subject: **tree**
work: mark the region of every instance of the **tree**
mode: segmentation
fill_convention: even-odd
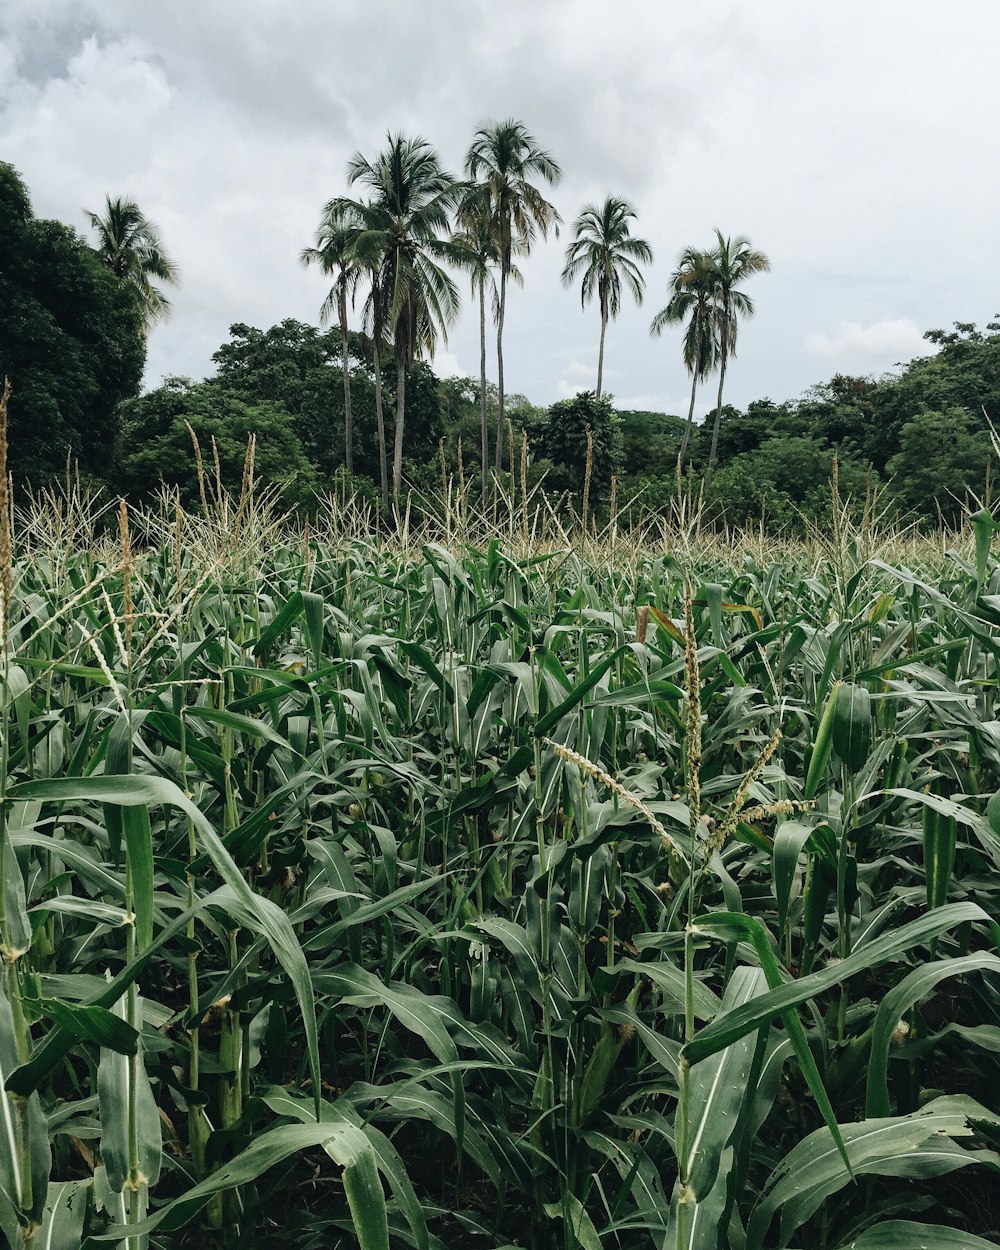
[[[356,213],[360,228],[355,245],[359,260],[377,272],[385,325],[393,339],[396,363],[396,419],[393,456],[393,495],[398,497],[401,488],[407,371],[420,351],[432,352],[439,335],[444,341],[447,329],[457,314],[460,301],[455,283],[442,267],[441,262],[462,263],[462,249],[447,238],[450,214],[461,191],[458,183],[443,168],[436,152],[424,139],[389,135],[386,149],[372,162],[357,152],[348,165],[349,184],[361,184],[372,197],[367,201],[341,201],[345,210]]]
[[[486,294],[488,287],[496,298],[496,289],[491,270],[500,262],[499,241],[491,219],[488,198],[481,193],[481,189],[473,187],[465,196],[458,210],[458,229],[452,238],[467,253],[472,292],[478,295],[480,330],[480,380],[479,389],[482,490],[484,497],[486,492],[489,460],[489,433],[487,405]]]
[[[692,379],[691,395],[687,421],[677,460],[678,469],[683,469],[693,423],[696,388],[716,367],[719,356],[714,315],[715,269],[712,254],[693,248],[686,248],[681,256],[668,288],[670,295],[668,302],[656,315],[651,324],[651,334],[658,335],[669,325],[687,321],[683,342],[682,355],[684,364]]]
[[[623,277],[638,305],[642,303],[645,282],[639,265],[652,263],[652,251],[647,241],[631,236],[630,223],[637,215],[632,205],[621,197],[608,196],[602,206],[586,205],[574,225],[575,238],[566,249],[566,262],[562,274],[563,284],[568,286],[582,274],[581,301],[582,308],[596,295],[599,301],[601,324],[596,396],[601,399],[606,328],[609,317],[615,320],[620,310]]]
[[[588,450],[588,432],[590,436],[590,499],[592,504],[606,496],[613,475],[619,472],[621,465],[621,434],[619,422],[608,397],[598,398],[594,392],[582,392],[576,396],[551,405],[544,420],[532,430],[532,441],[538,453],[553,464],[546,481],[548,487],[567,492],[581,500],[587,472]]]
[[[286,410],[286,422],[296,435],[322,486],[345,467],[346,423],[342,369],[344,343],[338,327],[324,331],[288,318],[264,331],[238,322],[230,327],[230,337],[211,357],[218,367],[219,388],[252,406],[264,401],[281,405]],[[352,373],[352,418],[355,434],[354,472],[378,477],[378,465],[374,455],[374,413],[373,390],[365,359],[367,344],[359,334],[348,338],[348,358]]]
[[[281,486],[283,503],[312,503],[317,482],[311,465],[281,403],[262,399],[250,403],[230,393],[216,380],[193,384],[184,379],[170,379],[165,385],[123,405],[123,422],[119,470],[121,486],[130,494],[149,497],[162,484],[178,487],[186,506],[197,506],[199,496],[190,426],[197,435],[208,473],[212,473],[212,442],[214,438],[222,488],[234,496],[239,494],[249,435],[256,434],[255,477],[263,486]]]
[[[499,123],[485,123],[478,128],[466,158],[466,171],[469,178],[480,185],[487,199],[500,257],[500,287],[497,314],[498,406],[495,466],[497,473],[501,470],[504,410],[503,335],[506,310],[507,282],[512,273],[514,256],[520,251],[526,254],[539,231],[545,238],[550,228],[556,232],[561,218],[553,205],[548,202],[530,179],[538,178],[554,186],[562,175],[558,164],[543,150],[521,122],[510,119]]]
[[[103,215],[84,210],[98,236],[96,251],[98,258],[132,293],[142,314],[144,326],[147,332],[155,322],[168,314],[171,304],[161,289],[153,285],[153,279],[175,285],[179,282],[179,269],[164,250],[156,228],[142,213],[134,201],[125,197],[112,198],[107,196]]]
[[[961,407],[953,406],[941,412],[923,408],[902,425],[899,438],[899,451],[888,460],[888,472],[893,475],[892,492],[909,509],[925,520],[956,524],[970,508],[974,510],[985,497],[988,479],[996,470],[989,434],[982,423]]]
[[[321,321],[326,324],[336,308],[341,334],[345,424],[345,465],[348,476],[353,478],[353,421],[349,359],[347,301],[356,291],[362,271],[356,256],[355,243],[357,232],[356,215],[340,212],[337,201],[331,201],[325,208],[315,247],[303,249],[300,258],[305,265],[318,264],[324,273],[334,277],[334,284],[321,310]]]
[[[754,309],[752,301],[738,286],[750,276],[770,269],[770,262],[764,253],[751,248],[749,240],[743,236],[725,237],[716,229],[717,247],[711,252],[713,267],[713,299],[719,359],[719,383],[707,477],[709,481],[716,465],[718,434],[722,413],[722,398],[728,358],[735,355],[739,317],[752,316]]]
[[[138,392],[146,357],[141,318],[131,296],[97,260],[91,248],[81,236],[62,223],[34,218],[27,189],[11,165],[0,162],[0,385],[7,374],[13,387],[9,408],[10,465],[20,482],[39,484],[64,470],[68,454],[76,458],[82,471],[103,478],[110,471],[110,452],[116,437],[118,403]]]

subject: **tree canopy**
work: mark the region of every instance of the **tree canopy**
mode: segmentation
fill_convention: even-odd
[[[146,357],[142,317],[131,295],[99,261],[85,239],[63,223],[34,217],[26,187],[12,166],[0,162],[0,376],[9,375],[12,391],[9,409],[10,466],[21,483],[41,483],[64,469],[68,455],[77,461],[83,474],[103,476],[110,472],[112,450],[118,425],[117,404],[138,393]]]

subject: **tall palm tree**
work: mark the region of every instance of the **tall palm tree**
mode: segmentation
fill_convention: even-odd
[[[353,418],[350,380],[347,305],[349,296],[353,297],[362,276],[362,270],[356,258],[354,244],[358,227],[356,215],[343,211],[337,201],[333,200],[327,204],[317,235],[315,247],[303,249],[299,257],[305,265],[318,264],[324,273],[334,277],[334,283],[321,309],[321,321],[326,324],[336,310],[342,341],[342,366],[345,414],[345,465],[348,476],[353,477]]]
[[[478,296],[480,328],[480,394],[482,491],[485,496],[489,475],[489,435],[487,399],[486,295],[490,292],[494,319],[498,316],[499,296],[494,274],[500,263],[499,240],[488,197],[481,185],[469,184],[456,212],[456,230],[452,238],[465,254],[464,268],[469,272],[472,292]],[[508,277],[519,285],[523,285],[523,278],[518,268],[511,264]]]
[[[715,291],[715,268],[712,253],[688,247],[682,254],[668,288],[669,302],[653,317],[650,333],[658,336],[667,326],[687,321],[683,343],[683,361],[692,379],[690,406],[678,457],[678,470],[683,467],[693,423],[696,388],[714,369],[718,362],[718,346],[715,335],[714,301]]]
[[[107,196],[103,214],[84,210],[99,238],[95,250],[98,259],[108,268],[131,290],[142,315],[144,328],[147,333],[155,322],[168,314],[171,305],[162,290],[152,283],[156,280],[175,285],[179,283],[179,269],[165,252],[155,226],[142,214],[135,201],[124,197],[112,198]]]
[[[608,196],[602,206],[586,205],[574,225],[575,238],[566,249],[566,263],[562,273],[562,282],[568,287],[582,272],[581,303],[584,307],[596,294],[599,300],[601,327],[596,393],[597,398],[601,398],[605,339],[608,318],[616,319],[620,310],[623,277],[638,305],[642,303],[645,281],[639,266],[652,263],[652,250],[646,241],[632,236],[630,223],[637,215],[632,205],[620,197]]]
[[[379,448],[380,486],[383,509],[387,512],[389,505],[388,468],[383,403],[381,360],[385,346],[387,311],[380,259],[376,253],[363,265],[370,286],[362,314],[364,328],[372,344],[377,435]]]
[[[739,317],[753,316],[754,308],[752,301],[738,286],[750,276],[770,269],[770,261],[764,253],[752,248],[748,239],[744,236],[726,237],[716,228],[717,245],[712,253],[714,273],[714,303],[720,374],[707,476],[710,481],[716,465],[718,439],[721,421],[723,390],[728,359],[735,354]]]
[[[480,394],[482,491],[485,496],[487,486],[489,458],[489,437],[487,403],[486,293],[489,287],[495,297],[496,291],[492,270],[499,262],[500,256],[497,236],[491,220],[488,201],[479,188],[472,187],[463,198],[457,213],[457,228],[452,239],[467,252],[472,294],[478,295],[480,330]]]
[[[506,311],[507,282],[513,267],[513,258],[519,248],[526,254],[539,231],[546,238],[550,228],[556,231],[562,217],[531,180],[536,178],[555,186],[561,175],[560,167],[537,143],[521,122],[509,119],[499,123],[485,123],[477,129],[466,158],[466,172],[470,179],[481,184],[487,196],[499,245],[500,263],[500,286],[497,317],[498,409],[495,467],[499,473],[502,463],[504,407],[503,334]]]
[[[456,285],[440,262],[462,263],[462,249],[447,237],[451,212],[461,192],[460,184],[443,168],[437,153],[424,139],[389,135],[386,149],[372,162],[357,152],[348,164],[348,183],[361,185],[371,195],[368,201],[347,201],[362,223],[354,244],[360,259],[369,266],[378,266],[380,288],[384,293],[385,325],[393,340],[396,363],[396,416],[392,471],[393,493],[397,498],[401,487],[407,370],[420,351],[432,351],[439,336],[445,342],[447,329],[457,314],[460,302]]]

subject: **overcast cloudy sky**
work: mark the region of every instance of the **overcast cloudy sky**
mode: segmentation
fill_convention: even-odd
[[[677,334],[651,341],[647,330],[682,246],[709,244],[713,228],[746,235],[772,259],[772,272],[752,280],[757,316],[744,327],[726,391],[732,402],[790,398],[836,372],[880,373],[924,350],[922,330],[961,320],[987,321],[1000,307],[997,241],[1000,7],[994,0],[701,0],[695,5],[658,0],[239,0],[4,0],[0,9],[0,158],[17,166],[31,191],[35,212],[85,228],[84,208],[100,209],[105,193],[132,195],[157,226],[184,275],[171,319],[153,331],[146,385],[172,374],[204,377],[232,321],[268,326],[288,316],[315,322],[325,291],[323,276],[300,268],[297,253],[311,241],[323,201],[345,190],[344,165],[355,149],[374,156],[389,129],[424,135],[457,173],[475,125],[486,119],[521,118],[562,165],[565,177],[552,195],[568,226],[584,203],[614,193],[632,199],[656,256],[643,309],[627,308],[609,331],[604,383],[621,405],[683,411],[688,393]],[[505,357],[508,388],[543,403],[595,384],[598,314],[559,284],[567,229],[525,263],[526,286],[510,296]],[[478,323],[470,306],[435,362],[440,372],[478,373]]]

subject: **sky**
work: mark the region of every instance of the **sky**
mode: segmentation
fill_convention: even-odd
[[[517,117],[561,165],[564,176],[550,194],[565,223],[522,264],[526,283],[509,296],[504,358],[506,387],[544,405],[595,385],[600,314],[559,281],[573,222],[583,206],[613,193],[631,201],[639,214],[633,228],[655,251],[642,308],[627,302],[606,338],[605,386],[620,407],[686,412],[689,394],[678,330],[652,340],[648,330],[684,246],[709,246],[715,229],[747,237],[772,263],[746,286],[757,312],[742,324],[725,386],[729,403],[792,399],[838,372],[878,376],[928,349],[922,331],[959,320],[986,323],[1000,307],[1000,255],[995,224],[1000,180],[994,137],[1000,129],[999,7],[994,0],[698,0],[504,0],[170,0],[4,0],[0,12],[0,157],[20,170],[37,213],[87,230],[84,209],[100,210],[106,194],[131,196],[154,223],[182,274],[171,317],[151,332],[145,386],[174,374],[202,379],[235,321],[265,328],[289,317],[316,324],[328,284],[320,272],[301,267],[298,253],[312,242],[324,202],[347,191],[345,165],[355,151],[375,157],[389,131],[424,136],[456,174],[478,124]],[[478,375],[479,336],[476,304],[469,298],[433,365],[440,374]],[[702,416],[714,403],[714,387],[706,386],[695,411]]]

